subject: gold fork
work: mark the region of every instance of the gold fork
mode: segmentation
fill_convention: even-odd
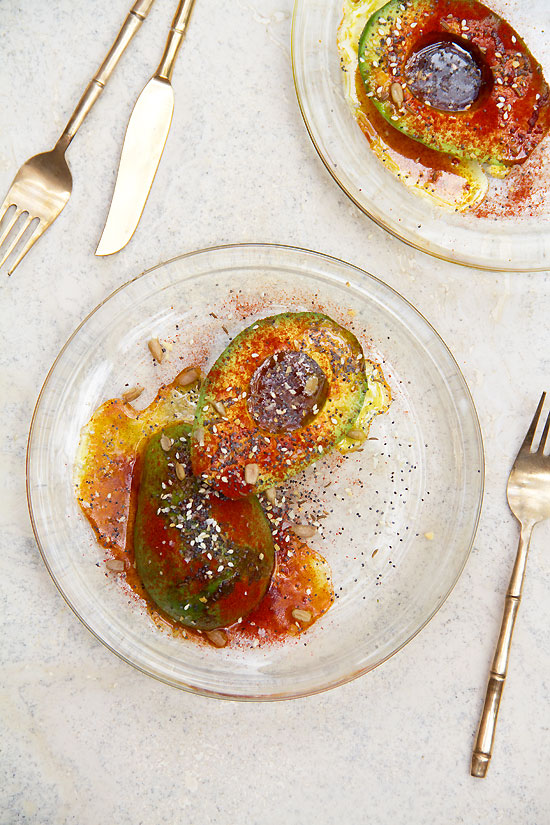
[[[8,271],[9,276],[36,242],[59,215],[68,201],[72,190],[72,177],[64,155],[70,143],[105,86],[120,58],[151,9],[155,0],[137,0],[131,9],[117,37],[97,73],[87,87],[53,150],[33,156],[22,165],[15,177],[0,210],[0,269],[14,251],[26,233],[25,243]],[[34,221],[38,221],[30,233],[26,231]],[[6,217],[10,207],[16,207],[10,217]]]
[[[499,636],[491,668],[485,701],[472,757],[471,774],[476,777],[485,777],[491,757],[501,697],[506,676],[514,626],[520,602],[529,546],[533,529],[536,524],[550,517],[550,456],[545,456],[544,452],[550,427],[550,412],[546,419],[538,448],[533,450],[536,431],[547,394],[543,392],[534,416],[515,461],[507,484],[507,496],[510,509],[521,525],[519,546],[505,601],[504,613]]]

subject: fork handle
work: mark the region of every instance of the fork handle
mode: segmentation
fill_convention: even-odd
[[[65,151],[98,98],[125,50],[147,16],[155,0],[137,0],[131,9],[119,33],[107,55],[94,77],[85,90],[58,141],[57,146]]]
[[[486,774],[492,754],[497,721],[503,689],[506,678],[514,626],[521,599],[523,583],[530,541],[534,523],[522,524],[517,554],[505,601],[503,617],[499,636],[490,672],[485,700],[471,762],[471,776],[483,778]]]

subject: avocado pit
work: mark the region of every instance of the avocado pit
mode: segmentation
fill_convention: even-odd
[[[314,359],[305,352],[290,350],[285,350],[266,358],[253,374],[250,384],[248,398],[248,409],[251,416],[262,429],[272,433],[293,432],[310,423],[324,406],[329,391],[329,383],[324,372]]]
[[[412,52],[405,65],[405,72],[408,88],[416,98],[432,107],[445,112],[457,112],[466,111],[478,100],[484,84],[485,67],[472,50],[453,40],[437,38],[437,40],[421,45]]]

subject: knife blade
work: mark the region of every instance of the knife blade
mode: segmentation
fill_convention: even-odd
[[[175,62],[184,37],[195,0],[180,0],[172,24],[162,59],[156,72],[139,95],[127,126],[113,195],[105,226],[95,254],[99,256],[111,255],[121,250],[129,241],[137,228],[156,174],[170,129],[174,107],[174,93],[171,82]]]

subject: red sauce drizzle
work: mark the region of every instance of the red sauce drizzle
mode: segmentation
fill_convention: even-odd
[[[373,85],[385,78],[407,85],[403,56],[407,56],[420,45],[445,36],[476,49],[492,73],[491,83],[487,85],[487,90],[468,111],[454,114],[428,107],[409,93],[405,92],[405,104],[408,110],[409,124],[421,134],[429,133],[443,135],[454,145],[471,142],[473,136],[488,155],[497,155],[510,164],[523,161],[544,136],[550,125],[549,93],[540,67],[520,37],[509,24],[480,2],[473,3],[468,0],[432,0],[420,14],[415,6],[403,12],[401,33],[385,40],[381,58],[381,65],[373,79]],[[399,55],[395,73],[390,67],[395,55]],[[412,21],[418,25],[418,29],[411,28]]]
[[[206,635],[182,625],[161,611],[148,596],[135,569],[132,541],[136,499],[141,459],[149,436],[166,424],[174,422],[178,402],[174,397],[181,395],[172,384],[160,388],[154,401],[141,413],[120,399],[108,400],[93,415],[84,431],[77,489],[78,500],[86,517],[94,529],[99,544],[110,552],[106,558],[107,568],[112,560],[123,563],[124,570],[110,571],[105,575],[116,575],[147,610],[157,625],[177,635],[203,643],[210,643]],[[268,591],[257,608],[241,622],[225,629],[229,646],[238,646],[281,641],[298,634],[309,627],[328,610],[334,599],[329,565],[321,555],[307,546],[286,528],[274,531],[276,563]],[[312,618],[306,622],[296,620],[291,613],[296,609],[306,610]]]
[[[448,113],[424,106],[411,95],[405,100],[410,113],[430,121],[432,127],[446,129],[451,121],[457,144],[461,143],[461,124],[467,124],[468,133],[492,138],[511,166],[511,171],[501,186],[491,190],[484,200],[471,210],[479,218],[515,217],[523,214],[536,215],[543,204],[546,193],[547,164],[538,152],[530,154],[547,133],[550,123],[550,102],[548,89],[540,66],[510,24],[499,18],[482,3],[472,3],[467,0],[433,0],[416,30],[405,31],[398,40],[401,53],[409,54],[420,44],[446,37],[463,41],[482,55],[485,66],[494,65],[494,78],[468,112]],[[358,124],[371,144],[377,139],[382,141],[385,154],[392,158],[399,168],[423,185],[428,183],[445,198],[471,186],[457,171],[458,160],[428,147],[402,133],[385,120],[367,96],[360,74],[357,69],[356,89],[360,104]],[[406,83],[408,78],[399,73],[390,79]]]
[[[363,117],[359,118],[358,123],[370,144],[375,139],[380,137],[386,146],[399,160],[399,167],[408,172],[413,172],[419,164],[423,168],[426,178],[435,182],[443,172],[448,173],[457,178],[457,185],[463,186],[463,179],[457,175],[455,168],[458,164],[458,160],[428,147],[424,144],[414,140],[407,135],[392,126],[380,113],[366,93],[360,72],[356,72],[356,89]]]

